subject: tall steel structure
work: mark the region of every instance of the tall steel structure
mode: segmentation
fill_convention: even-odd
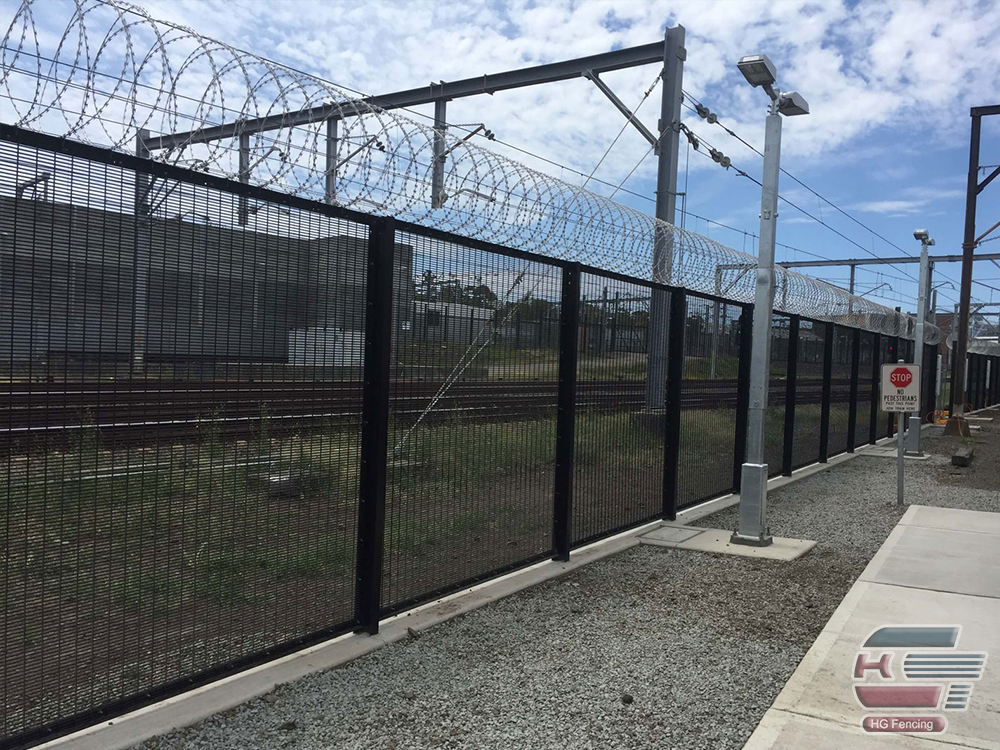
[[[1000,174],[1000,167],[996,167],[985,179],[979,181],[981,126],[982,117],[1000,114],[1000,105],[970,108],[971,124],[970,149],[966,210],[963,244],[963,256],[959,313],[953,385],[955,408],[946,425],[945,434],[967,436],[971,434],[967,423],[964,418],[964,409],[966,401],[966,364],[968,345],[972,277],[975,248],[982,237],[976,238],[976,217],[977,199],[980,192]]]

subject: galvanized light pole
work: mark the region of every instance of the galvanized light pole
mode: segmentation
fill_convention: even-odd
[[[808,105],[802,97],[794,92],[783,93],[773,87],[776,79],[774,66],[765,55],[754,55],[741,58],[738,65],[746,80],[754,87],[761,86],[771,98],[766,124],[760,219],[760,237],[753,318],[746,462],[742,465],[739,526],[731,538],[734,543],[765,547],[772,541],[766,525],[766,504],[768,467],[764,459],[764,433],[770,370],[771,319],[775,284],[774,259],[780,162],[781,115],[808,114]]]
[[[917,319],[915,338],[914,357],[914,364],[921,368],[920,372],[923,376],[924,327],[926,322],[930,280],[929,247],[935,244],[934,239],[930,238],[926,229],[918,229],[914,231],[914,238],[921,241]],[[921,455],[920,443],[922,419],[919,411],[910,414],[906,453],[910,455]]]

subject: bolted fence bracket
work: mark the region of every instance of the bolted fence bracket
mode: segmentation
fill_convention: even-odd
[[[580,322],[580,302],[581,272],[579,264],[573,263],[563,266],[559,328],[559,349],[554,507],[553,520],[553,559],[568,562],[572,540],[573,471],[578,345]]]
[[[370,229],[367,258],[365,338],[364,346],[361,453],[359,495],[355,614],[357,632],[378,633],[381,605],[382,573],[384,543],[390,370],[391,362],[393,268],[395,244],[395,221],[390,217],[374,223]]]

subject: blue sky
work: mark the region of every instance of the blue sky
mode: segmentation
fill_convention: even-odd
[[[688,31],[684,89],[717,113],[721,121],[753,145],[761,148],[766,96],[744,83],[734,65],[740,55],[764,51],[779,67],[779,86],[800,91],[811,103],[812,115],[785,120],[783,167],[908,254],[917,252],[913,227],[926,227],[937,240],[936,253],[960,253],[968,156],[969,106],[1000,103],[1000,9],[994,4],[945,0],[922,2],[759,2],[755,0],[516,2],[438,0],[345,2],[334,0],[229,0],[157,0],[143,4],[153,16],[189,26],[200,32],[359,91],[379,93],[586,55],[662,39],[664,25],[683,24]],[[621,128],[623,118],[592,85],[583,79],[451,102],[448,119],[454,123],[484,122],[502,141],[567,166],[563,169],[495,143],[493,148],[578,185],[592,171]],[[681,151],[681,189],[688,184],[688,211],[736,228],[734,232],[688,216],[685,226],[739,249],[753,250],[758,225],[759,187],[693,152],[686,170],[687,148]],[[780,193],[851,239],[846,240],[785,204],[781,205],[777,241],[829,259],[900,252],[784,176]],[[651,213],[655,163],[642,136],[628,128],[594,176],[616,186],[634,169],[624,188],[615,199]],[[886,282],[877,296],[883,303],[915,310],[915,265],[858,270],[859,292]],[[761,159],[720,128],[685,110],[686,124],[749,174],[760,177]],[[659,71],[652,66],[604,76],[626,104],[637,105]],[[1000,300],[999,267],[978,262],[974,298]],[[980,232],[1000,218],[1000,183],[980,196]],[[940,290],[940,306],[949,308],[957,298],[959,265],[938,266],[936,279],[955,283]],[[984,128],[982,163],[1000,164],[1000,120]],[[658,87],[638,111],[646,125],[655,130],[660,92]],[[847,268],[812,274],[846,287]],[[813,256],[778,247],[778,259],[807,259]],[[608,195],[613,188],[591,181],[588,187]],[[985,243],[982,251],[1000,250],[1000,244]]]

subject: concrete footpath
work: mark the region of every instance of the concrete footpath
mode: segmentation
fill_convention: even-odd
[[[822,750],[902,748],[942,750],[947,747],[1000,748],[1000,513],[994,513],[914,505],[910,507],[842,602],[758,726],[743,750]],[[911,666],[903,673],[904,655],[915,650],[911,647],[892,648],[892,644],[861,647],[877,629],[887,626],[961,626],[955,649],[922,647],[925,663],[955,664],[960,652],[988,653],[980,680],[972,669],[956,684],[956,676],[939,668],[915,678]],[[942,710],[943,696],[936,709],[863,708],[855,696],[855,685],[943,685],[942,696],[951,691],[968,694],[967,684],[973,685],[966,710]],[[944,717],[944,732],[899,733],[865,731],[861,726],[865,717]],[[870,662],[890,653],[887,679],[876,669],[866,669],[863,679],[853,679],[858,655],[863,652]]]

